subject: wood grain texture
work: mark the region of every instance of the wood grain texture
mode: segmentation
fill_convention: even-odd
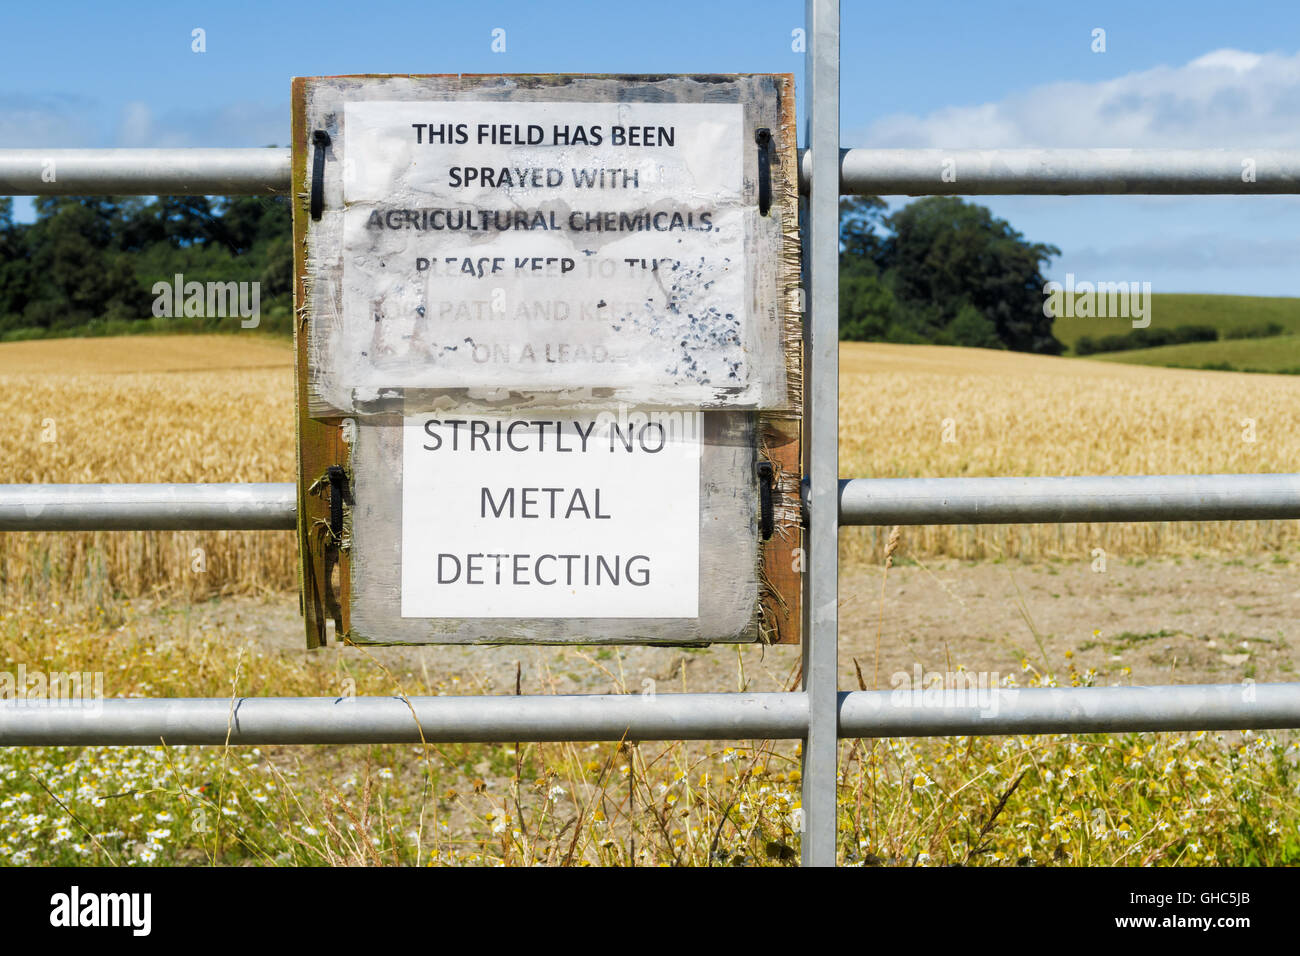
[[[798,398],[789,411],[766,410],[759,413],[760,454],[773,464],[776,478],[774,499],[775,527],[772,537],[762,544],[759,578],[763,641],[793,645],[801,642],[804,553],[802,494],[803,464],[803,391],[805,384],[803,337],[802,253],[800,244],[796,114],[793,78],[782,76],[779,85],[780,128],[773,131],[775,155],[773,166],[773,214],[781,218],[781,247],[776,262],[782,343],[791,395]]]
[[[295,386],[297,395],[298,479],[298,522],[300,597],[308,648],[326,645],[328,621],[334,620],[337,633],[346,633],[349,626],[349,605],[344,597],[350,586],[350,549],[341,542],[333,542],[328,532],[330,513],[328,485],[323,481],[331,465],[347,466],[346,447],[341,440],[339,420],[317,420],[308,415],[308,382],[310,374],[308,347],[312,310],[308,307],[307,240],[310,195],[309,172],[311,154],[305,107],[305,82],[295,78],[292,88],[293,161],[291,187],[294,238],[295,302]]]

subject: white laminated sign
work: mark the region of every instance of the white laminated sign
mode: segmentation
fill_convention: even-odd
[[[552,393],[632,386],[641,401],[671,396],[671,405],[758,404],[767,373],[754,369],[760,339],[747,237],[754,209],[744,196],[743,108],[739,103],[413,102],[360,100],[343,104],[342,320],[329,347],[335,358],[331,387],[339,405],[389,389],[525,389]]]
[[[403,617],[448,618],[694,618],[698,615],[700,437],[697,416],[665,418],[642,415],[624,417],[429,415],[409,418],[404,424],[403,461],[401,613]]]
[[[344,314],[348,319],[345,348],[365,357],[369,385],[433,387],[481,386],[578,388],[607,386],[627,375],[667,385],[742,387],[746,382],[744,217],[740,166],[741,108],[738,104],[466,103],[355,102],[346,104],[344,120],[350,151],[344,169]]]

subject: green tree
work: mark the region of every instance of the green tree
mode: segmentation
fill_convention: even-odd
[[[841,340],[858,341],[884,340],[889,338],[890,328],[894,321],[897,304],[891,290],[874,274],[851,274],[840,278],[840,314],[839,327]]]
[[[968,303],[963,305],[946,330],[954,345],[972,347],[997,349],[1006,348],[999,337],[995,325],[973,306]]]
[[[262,282],[262,310],[269,318],[290,313],[293,272],[292,217],[288,197],[42,197],[36,201],[36,221],[30,225],[13,223],[12,201],[0,198],[0,333],[71,332],[103,319],[137,320],[150,317],[153,285],[182,273],[187,281]],[[176,327],[196,328],[192,321]]]
[[[844,197],[840,201],[840,256],[841,268],[853,272],[862,272],[870,263],[873,267],[870,271],[874,272],[883,248],[883,241],[880,231],[888,205],[877,196]]]
[[[272,296],[290,293],[293,287],[293,251],[292,236],[286,235],[273,238],[265,243],[265,267],[260,278],[264,294]]]
[[[208,198],[204,196],[169,196],[158,197],[148,210],[155,224],[156,233],[176,248],[222,240],[224,229]]]
[[[219,205],[222,227],[221,239],[235,255],[245,253],[257,246],[278,239],[292,239],[292,214],[288,198],[283,196],[240,196],[223,198]]]
[[[25,250],[23,231],[13,220],[13,200],[9,197],[0,197],[0,331],[21,324],[21,315],[28,302],[32,280]]]
[[[883,220],[891,232],[879,257],[891,274],[895,295],[902,300],[931,303],[951,322],[967,304],[994,326],[999,341],[1009,349],[1058,355],[1064,348],[1051,332],[1052,319],[1044,316],[1041,265],[1060,252],[1052,245],[1028,242],[1005,221],[994,217],[987,208],[952,197],[929,197],[915,201]],[[962,327],[970,332],[973,320],[968,317]]]
[[[28,300],[24,308],[24,321],[29,325],[50,328],[74,326],[96,317],[137,317],[146,299],[127,258],[115,248],[120,219],[117,205],[109,197],[42,197],[36,201],[37,221],[25,233],[30,266]]]

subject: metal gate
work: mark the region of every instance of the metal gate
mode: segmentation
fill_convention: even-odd
[[[991,716],[977,706],[900,705],[889,691],[841,692],[838,687],[838,530],[841,525],[1028,523],[1300,518],[1300,474],[1178,476],[848,480],[838,478],[838,304],[839,198],[841,194],[1300,194],[1300,150],[840,150],[839,0],[806,0],[808,125],[799,173],[806,196],[803,230],[808,317],[805,327],[809,382],[804,418],[810,449],[804,501],[808,528],[802,691],[787,693],[656,694],[653,705],[634,695],[385,698],[112,699],[93,723],[71,709],[0,701],[0,746],[172,744],[285,744],[728,739],[802,739],[803,864],[834,865],[836,848],[837,742],[844,737],[1300,728],[1300,683],[1142,687],[1020,689]],[[0,531],[293,529],[297,494],[293,484],[0,485]],[[289,192],[290,151],[261,149],[0,150],[0,194],[258,195]],[[938,172],[946,160],[962,169],[960,183],[943,181]],[[42,163],[56,160],[58,182],[42,182]],[[1256,160],[1256,180],[1243,182],[1241,158]]]

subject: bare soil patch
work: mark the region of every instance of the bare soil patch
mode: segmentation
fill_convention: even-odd
[[[1024,662],[1067,683],[1071,668],[1082,674],[1092,669],[1098,685],[1296,680],[1295,612],[1300,599],[1300,581],[1294,564],[1266,556],[1243,560],[1191,559],[1122,563],[1112,560],[1104,573],[1093,572],[1089,562],[1028,564],[941,562],[893,567],[883,579],[880,568],[845,571],[841,579],[840,687],[869,687],[889,688],[891,675],[901,671],[945,672],[959,668],[1023,677]],[[388,666],[410,692],[514,694],[517,682],[523,693],[639,693],[652,687],[659,691],[771,691],[796,686],[800,658],[798,647],[718,646],[706,648],[481,646],[305,649],[295,594],[232,599],[148,611],[158,635],[200,641],[245,638],[271,654],[370,656]]]

